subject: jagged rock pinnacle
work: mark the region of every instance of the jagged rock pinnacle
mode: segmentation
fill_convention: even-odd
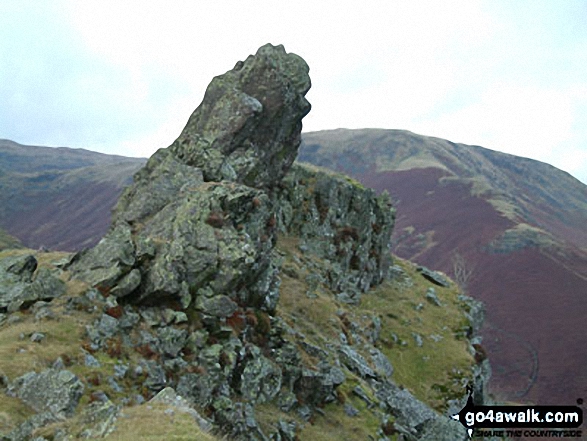
[[[171,146],[171,152],[185,164],[201,168],[205,181],[229,180],[258,188],[269,187],[283,178],[296,158],[301,139],[302,119],[310,110],[311,106],[304,96],[310,88],[309,67],[302,58],[292,53],[286,53],[284,47],[267,44],[244,61],[239,61],[232,70],[214,78],[207,88],[203,101],[190,117],[186,126],[179,137]]]

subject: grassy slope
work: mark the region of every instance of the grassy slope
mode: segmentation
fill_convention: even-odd
[[[69,275],[66,271],[60,276],[67,284],[67,293],[62,297],[54,300],[52,309],[56,314],[56,319],[36,321],[30,311],[17,312],[10,316],[17,317],[16,323],[5,323],[0,326],[0,375],[6,375],[11,381],[27,372],[47,369],[60,356],[68,368],[84,382],[85,389],[78,411],[88,404],[92,392],[99,390],[103,391],[116,402],[125,396],[115,392],[106,382],[100,383],[101,379],[113,374],[114,365],[120,360],[105,353],[95,354],[102,366],[98,368],[89,368],[84,365],[82,347],[85,337],[85,326],[95,320],[102,311],[66,310],[65,305],[69,298],[81,296],[89,288],[82,282],[69,279]],[[153,440],[213,440],[217,437],[202,432],[187,414],[165,412],[168,406],[145,404],[139,406],[127,407],[119,418],[114,431],[104,439],[120,441],[133,441],[138,439]],[[0,393],[0,432],[8,432],[35,413],[19,400]],[[18,254],[33,254],[37,259],[40,267],[53,267],[53,263],[67,256],[67,253],[36,253],[30,249],[1,251],[0,258]],[[51,425],[36,431],[37,436],[52,434],[57,425],[65,427],[74,433],[82,432],[83,425],[78,414],[62,423]],[[33,332],[42,332],[47,337],[40,343],[32,343],[29,338]],[[138,354],[129,351],[125,356],[137,358]]]
[[[462,305],[457,298],[459,290],[453,285],[449,288],[434,287],[444,306],[438,308],[425,300],[425,292],[433,285],[419,274],[412,263],[396,258],[396,263],[405,271],[406,279],[390,281],[363,295],[360,305],[350,306],[338,302],[327,288],[322,286],[315,290],[316,298],[305,295],[309,288],[304,279],[308,274],[298,262],[306,258],[298,249],[296,237],[280,237],[277,246],[284,256],[279,314],[291,327],[304,334],[306,342],[319,346],[329,342],[338,342],[341,333],[349,334],[349,323],[354,322],[363,330],[372,328],[374,315],[381,320],[381,337],[376,346],[390,359],[395,371],[392,377],[396,383],[407,388],[418,398],[440,412],[445,411],[447,399],[462,397],[464,392],[462,381],[470,377],[474,361],[467,349],[467,343],[459,336],[466,323]],[[339,402],[328,404],[324,409],[325,415],[319,415],[300,432],[300,439],[332,440],[341,439],[363,440],[376,435],[380,422],[375,412],[352,392],[355,386],[362,386],[366,392],[370,388],[359,378],[345,369],[347,380],[339,389]],[[266,406],[258,412],[264,425],[272,425],[280,417],[291,419],[291,415],[284,414],[271,407]],[[342,403],[350,403],[361,412],[353,418],[346,416]],[[414,332],[420,334],[425,342],[418,348],[413,335]],[[311,365],[317,361],[306,354],[306,362]],[[432,340],[431,335],[442,337],[438,342]],[[425,306],[417,312],[416,307],[420,302]],[[362,355],[370,360],[366,347]]]
[[[399,259],[395,262],[403,268],[408,278],[386,283],[364,295],[361,304],[353,307],[338,303],[326,288],[318,287],[316,299],[306,296],[305,274],[295,261],[304,258],[297,247],[297,239],[281,237],[277,246],[284,256],[284,265],[294,277],[282,273],[281,297],[278,314],[293,328],[307,336],[307,342],[322,346],[328,342],[338,341],[341,332],[348,332],[347,324],[353,322],[363,329],[368,329],[375,315],[382,320],[382,333],[378,346],[390,359],[395,369],[393,377],[397,383],[406,387],[422,400],[442,412],[447,398],[463,395],[460,379],[468,377],[473,361],[465,342],[457,336],[465,323],[455,287],[435,289],[444,306],[440,308],[425,301],[425,292],[432,285],[419,275],[411,263]],[[114,366],[121,357],[132,365],[140,355],[128,348],[121,354],[95,353],[102,366],[98,369],[84,366],[82,347],[85,337],[85,325],[94,320],[101,311],[72,310],[66,312],[65,305],[68,298],[82,295],[88,289],[84,283],[70,279],[65,271],[60,277],[67,283],[67,295],[53,301],[57,319],[37,322],[29,311],[12,314],[18,317],[17,323],[0,325],[0,373],[12,380],[29,371],[46,369],[59,357],[66,361],[67,367],[85,383],[85,389],[79,410],[88,403],[92,392],[102,390],[116,402],[125,396],[112,390],[103,379],[112,374]],[[375,435],[380,423],[378,415],[351,391],[354,387],[363,385],[365,391],[370,390],[363,380],[346,370],[347,380],[339,389],[339,402],[329,404],[299,433],[300,439],[331,440],[335,439],[364,440],[370,435]],[[124,408],[115,431],[105,439],[120,440],[142,439],[159,440],[216,439],[210,435],[200,432],[191,419],[177,412],[171,415],[161,406],[143,405]],[[8,431],[33,414],[21,401],[2,395],[0,402],[0,431]],[[284,414],[275,405],[262,405],[256,411],[262,427],[269,428],[280,418],[302,422],[294,414]],[[30,250],[0,251],[0,258],[18,253],[33,253],[39,261],[39,266],[48,266],[68,255],[64,253],[36,253]],[[80,413],[61,424],[72,430],[81,430]],[[342,403],[351,404],[361,412],[355,417],[346,416]],[[40,343],[31,343],[29,337],[34,331],[46,333],[46,339]],[[424,340],[422,348],[416,345],[411,332],[419,332]],[[308,366],[314,366],[317,361],[300,349]],[[55,426],[38,430],[38,435],[49,434]],[[443,337],[436,343],[428,337],[435,334]],[[419,302],[425,304],[420,312],[414,308]],[[400,339],[394,344],[392,333]]]
[[[0,251],[8,249],[14,249],[21,248],[22,246],[19,240],[13,237],[7,233],[2,229],[0,229]]]
[[[379,190],[387,189],[395,200],[398,214],[393,242],[395,251],[401,256],[450,273],[455,250],[463,254],[474,273],[469,285],[472,294],[487,304],[488,326],[482,332],[493,368],[492,385],[494,391],[513,401],[528,400],[539,403],[566,403],[575,400],[576,391],[583,388],[585,334],[581,333],[585,304],[584,296],[587,286],[587,187],[566,173],[546,164],[473,146],[468,146],[397,130],[336,130],[305,134],[300,159],[348,173],[365,184]]]

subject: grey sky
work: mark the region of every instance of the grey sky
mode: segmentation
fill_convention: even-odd
[[[587,1],[404,1],[322,2],[228,1],[43,1],[3,0],[0,4],[0,137],[27,144],[79,147],[131,156],[150,156],[158,147],[166,147],[176,138],[200,100],[211,78],[228,70],[265,43],[284,44],[286,50],[300,54],[310,64],[313,87],[307,96],[314,108],[304,121],[304,130],[371,127],[404,129],[457,142],[474,144],[551,163],[587,184]]]

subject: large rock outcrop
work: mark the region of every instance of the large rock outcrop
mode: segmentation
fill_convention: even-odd
[[[123,194],[114,212],[112,229],[95,248],[77,256],[71,267],[79,277],[114,295],[145,303],[178,302],[184,309],[191,305],[205,314],[222,318],[233,314],[237,305],[259,307],[271,312],[275,307],[278,293],[276,271],[269,255],[275,243],[275,216],[272,202],[264,190],[281,181],[295,159],[300,142],[301,121],[311,108],[304,96],[310,87],[307,65],[298,55],[286,53],[283,47],[267,45],[225,74],[217,77],[210,83],[202,103],[193,113],[179,138],[167,149],[160,149],[135,176],[134,184]]]
[[[121,197],[115,209],[111,230],[96,247],[77,254],[68,266],[74,277],[88,282],[93,287],[76,306],[91,302],[103,313],[87,326],[87,350],[119,353],[130,348],[144,357],[132,370],[141,383],[141,394],[149,397],[170,386],[232,439],[269,439],[254,415],[258,405],[273,405],[308,422],[319,407],[345,399],[338,391],[350,377],[363,386],[352,389],[372,407],[378,403],[381,410],[373,413],[381,437],[389,428],[389,416],[396,415],[401,431],[412,440],[436,424],[448,426],[446,439],[464,439],[462,431],[412,396],[400,400],[391,379],[394,368],[384,354],[373,346],[381,334],[381,320],[373,315],[367,328],[352,322],[336,308],[354,308],[363,294],[386,280],[390,265],[390,238],[395,216],[387,195],[380,196],[345,177],[303,165],[292,167],[300,141],[301,121],[311,107],[304,97],[310,86],[307,64],[298,56],[286,53],[282,46],[267,45],[225,74],[215,78],[178,139],[168,148],[155,153]],[[326,294],[333,314],[327,319],[343,325],[339,339],[310,341],[277,311],[281,282],[285,299],[286,278],[279,278],[282,263],[294,274],[289,286],[305,287],[295,294],[307,299]],[[278,419],[272,439],[294,439],[296,423]],[[298,246],[289,254],[275,246],[277,241],[293,239]],[[296,260],[305,277],[295,274],[292,262]],[[352,414],[359,411],[349,406],[344,412]],[[401,413],[408,404],[416,411]]]
[[[5,312],[11,312],[26,308],[39,300],[50,300],[60,296],[65,293],[65,284],[49,270],[45,268],[37,269],[37,261],[33,255],[23,254],[5,258],[0,261],[0,313]]]
[[[310,105],[304,97],[311,84],[308,74],[309,68],[302,58],[294,54],[287,54],[282,46],[267,45],[260,48],[255,56],[250,56],[243,62],[239,61],[232,70],[221,76],[215,77],[208,87],[203,102],[193,113],[180,137],[171,147],[172,152],[187,164],[202,169],[206,181],[230,180],[240,182],[252,187],[269,187],[282,179],[295,159],[301,139],[302,118],[310,111]]]
[[[284,178],[274,196],[280,232],[300,238],[302,249],[320,258],[327,265],[320,271],[325,274],[327,284],[340,300],[346,303],[357,303],[362,293],[381,283],[387,276],[391,261],[390,256],[390,243],[395,217],[387,192],[378,197],[373,190],[364,187],[352,179],[306,164],[299,164],[294,166],[288,175]]]

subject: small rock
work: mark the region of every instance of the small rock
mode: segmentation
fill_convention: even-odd
[[[182,329],[177,329],[173,327],[162,327],[157,330],[157,335],[159,339],[159,346],[162,353],[172,358],[177,357],[182,349],[185,345],[188,337],[187,331]]]
[[[350,417],[353,417],[359,414],[359,412],[356,408],[351,405],[347,403],[345,403],[344,408],[345,414]]]
[[[49,320],[53,320],[57,319],[55,314],[51,309],[47,308],[41,308],[35,313],[34,320],[36,321]],[[1,325],[1,321],[0,319],[0,323]]]
[[[101,365],[97,359],[92,355],[88,353],[86,353],[84,358],[84,362],[85,366],[90,367],[94,367],[98,368],[102,366]]]
[[[352,371],[357,373],[363,378],[376,378],[377,375],[375,373],[369,366],[366,361],[362,356],[349,346],[341,346],[338,352],[342,363],[343,363]]]
[[[374,403],[373,402],[368,396],[361,386],[357,386],[353,389],[353,393],[365,402],[369,408],[373,407]]]
[[[437,272],[429,269],[423,266],[418,266],[417,271],[421,273],[424,278],[435,284],[439,286],[445,287],[449,287],[450,283],[448,281],[444,276]]]
[[[309,406],[305,405],[298,407],[297,413],[306,422],[310,421],[312,414],[312,412]]]
[[[283,411],[287,413],[294,409],[294,407],[299,403],[294,393],[291,392],[279,393],[277,400],[279,408]]]
[[[174,311],[174,319],[173,323],[177,324],[186,323],[188,320],[187,314],[181,311]]]
[[[114,367],[114,377],[119,379],[124,378],[129,369],[129,365],[120,364],[116,364]]]
[[[137,268],[133,269],[120,280],[117,283],[111,291],[112,295],[119,298],[126,296],[130,294],[140,285],[141,281],[141,273]]]
[[[418,347],[422,347],[423,345],[423,340],[421,336],[417,333],[412,332],[412,335]]]
[[[53,363],[51,367],[53,369],[58,370],[62,370],[66,367],[64,362],[62,358],[60,357],[58,357]]]
[[[31,335],[30,340],[30,341],[35,343],[39,343],[44,340],[46,336],[45,335],[44,333],[36,332],[35,332]]]
[[[120,407],[113,403],[105,397],[100,396],[98,400],[85,407],[80,414],[80,422],[84,429],[78,436],[80,438],[105,438],[114,430],[116,421],[120,413]],[[69,439],[69,437],[63,437],[62,440]],[[104,397],[107,399],[103,402]]]
[[[90,401],[95,402],[93,401],[104,402],[108,402],[109,400],[108,396],[102,391],[101,390],[97,390],[99,391],[92,392],[91,396]]]
[[[369,351],[377,372],[380,376],[388,378],[392,376],[393,372],[393,367],[390,362],[388,358],[379,350],[374,348]]]
[[[435,290],[433,287],[429,287],[426,293],[426,299],[431,303],[437,306],[442,306],[442,304],[438,298]]]
[[[117,393],[119,393],[123,391],[123,390],[120,386],[111,375],[107,379],[108,384],[113,391]]]
[[[206,314],[216,317],[221,317],[223,318],[231,316],[238,308],[235,302],[225,295],[220,295],[209,298],[199,297],[196,302],[196,307]]]
[[[167,409],[164,414],[173,416],[175,411],[189,414],[204,431],[209,432],[212,430],[212,426],[210,422],[204,418],[194,409],[190,406],[186,399],[176,393],[174,389],[170,387],[166,387],[160,391],[157,395],[150,400],[149,403],[161,403],[175,407],[172,409]]]
[[[282,441],[294,441],[297,439],[295,433],[297,425],[295,421],[287,422],[282,419],[278,420],[278,433]]]
[[[339,335],[339,338],[342,344],[344,345],[348,345],[348,340],[346,336],[342,331]]]
[[[60,419],[72,416],[83,393],[84,387],[80,380],[70,371],[64,370],[49,369],[40,373],[30,372],[16,379],[11,386],[9,392],[12,396],[16,396],[39,413],[44,412],[48,412],[56,418]]]
[[[124,314],[120,317],[119,322],[120,327],[124,329],[132,329],[140,320],[140,316],[129,307],[127,306],[124,311]]]

